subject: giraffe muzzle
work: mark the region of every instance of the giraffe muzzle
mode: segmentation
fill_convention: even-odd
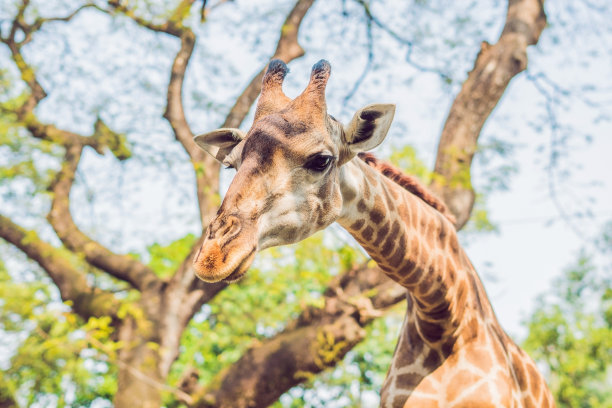
[[[193,266],[196,274],[201,280],[212,283],[220,281],[235,282],[244,276],[248,270],[257,252],[256,237],[254,228],[247,226],[236,216],[230,216],[224,217],[220,216],[211,223],[201,247],[193,262]]]

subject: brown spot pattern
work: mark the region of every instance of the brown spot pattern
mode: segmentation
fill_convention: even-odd
[[[376,224],[379,224],[385,217],[387,210],[384,204],[379,196],[376,196],[375,200],[374,205],[369,215],[370,219]]]
[[[478,277],[471,272],[471,263],[465,258],[453,229],[439,213],[432,217],[426,207],[406,200],[405,195],[394,204],[392,199],[393,187],[375,195],[371,185],[366,194],[368,202],[362,198],[357,204],[358,211],[365,213],[370,225],[363,222],[354,222],[350,229],[363,229],[361,236],[372,250],[373,258],[381,263],[383,270],[407,287],[416,287],[409,302],[409,312],[414,304],[421,311],[406,322],[405,330],[397,346],[401,351],[394,355],[394,367],[401,367],[413,363],[427,343],[436,349],[426,349],[422,368],[433,371],[450,359],[458,359],[454,349],[465,340],[473,344],[485,335],[482,321],[478,316],[483,313],[482,302],[488,305]],[[467,363],[489,373],[497,365],[507,366],[506,351],[502,343],[503,339],[491,333],[490,342],[478,349],[461,357]],[[478,375],[468,370],[457,373],[449,372],[453,377],[449,383],[449,397],[456,397],[468,386],[482,380]],[[477,391],[462,401],[452,401],[455,405],[468,407],[476,403],[486,406],[492,401],[492,382],[481,382]],[[524,390],[533,382],[541,387],[541,379],[533,366],[521,363],[516,366],[518,385]],[[394,376],[393,381],[398,389],[413,389],[422,382],[422,374],[409,373]],[[495,378],[495,389],[510,389],[510,380],[506,375],[500,384]],[[466,321],[462,319],[466,310],[470,310],[471,318]],[[393,205],[398,211],[390,211]],[[449,289],[454,296],[449,298]],[[456,342],[461,335],[461,342]],[[392,178],[387,171],[386,176]]]
[[[521,391],[526,391],[528,386],[527,381],[527,379],[525,369],[523,363],[513,355],[514,369],[515,374]]]
[[[452,235],[449,240],[450,246],[451,249],[453,254],[458,254],[459,252],[459,247],[458,240],[456,236],[457,235]]]
[[[419,290],[420,294],[424,294],[428,293],[432,286],[434,282],[435,276],[433,275],[431,270],[428,270],[428,272],[419,286]]]
[[[529,378],[530,384],[531,389],[538,389],[540,385],[540,378],[539,374],[535,368],[533,364],[529,363],[528,365],[527,363],[527,370],[529,374]]]
[[[404,259],[405,255],[405,249],[402,245],[398,245],[398,246],[395,252],[391,256],[388,261],[391,266],[397,268],[401,263]]]
[[[467,285],[464,281],[460,281],[458,285],[456,299],[456,305],[460,306],[465,305],[467,294]]]
[[[422,296],[421,298],[426,304],[433,305],[438,304],[442,299],[443,301],[444,291],[440,288],[433,291],[429,294]],[[440,313],[435,315],[437,320],[444,319],[450,316],[450,312],[447,306],[446,308],[440,308]],[[433,318],[434,314],[429,311],[428,315]],[[444,302],[444,305],[448,305],[448,303]]]
[[[462,338],[467,342],[471,341],[477,338],[480,324],[480,321],[476,318],[471,318],[464,328],[464,329],[462,333]]]
[[[360,231],[364,224],[365,224],[365,220],[361,219],[353,223],[349,228],[350,229],[354,231]]]
[[[524,400],[525,406],[525,408],[537,408],[537,406],[534,400],[531,396],[526,396]]]
[[[358,211],[363,213],[364,212],[367,210],[367,207],[365,202],[362,198],[357,204],[357,209]]]
[[[394,247],[394,237],[390,236],[389,236],[385,242],[381,250],[381,255],[385,257],[386,257],[390,254]]]
[[[452,354],[456,341],[454,337],[451,337],[441,345],[441,350],[443,358],[447,358]]]
[[[363,230],[362,235],[363,239],[367,241],[370,241],[373,235],[374,229],[370,226],[369,225]]]
[[[406,265],[406,270],[411,270],[412,272],[404,276],[402,283],[405,286],[412,286],[418,284],[423,275],[421,268],[415,266],[415,263],[411,260],[407,260]]]
[[[441,340],[443,333],[444,335],[444,330],[443,326],[437,323],[425,320],[419,319],[418,324],[422,335],[425,340],[431,343],[434,343]]]
[[[373,243],[374,246],[378,246],[387,235],[389,231],[389,226],[390,222],[387,222],[378,230],[377,234],[376,239]]]
[[[407,396],[403,395],[395,395],[393,398],[392,405],[391,403],[392,408],[403,408],[407,399]]]
[[[498,340],[494,339],[493,338],[492,345],[493,353],[496,359],[497,364],[499,364],[503,366],[506,364],[506,360],[503,348],[502,347]]]
[[[391,232],[391,236],[398,236],[401,227],[399,222],[396,220],[395,220],[392,226]]]
[[[347,190],[342,191],[343,198],[346,202],[350,202],[356,198],[356,193],[354,190],[350,189],[345,189]]]
[[[414,373],[410,373],[408,374],[404,374],[396,376],[396,386],[402,389],[411,389],[415,387],[419,384],[423,377],[424,376]]]
[[[428,370],[432,371],[439,367],[441,365],[441,361],[440,356],[437,350],[432,350],[429,351],[429,353],[423,363],[424,368],[428,369]]]

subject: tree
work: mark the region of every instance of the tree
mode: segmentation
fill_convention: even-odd
[[[301,0],[262,10],[253,5],[186,0],[171,2],[139,1],[73,2],[67,5],[20,1],[4,6],[0,35],[6,60],[2,67],[1,133],[3,156],[2,175],[9,187],[1,191],[0,235],[10,246],[2,246],[2,330],[13,335],[11,368],[3,374],[2,396],[9,402],[21,398],[29,402],[88,405],[96,398],[111,400],[119,407],[190,404],[196,406],[266,406],[276,401],[284,392],[336,364],[366,337],[375,318],[404,298],[404,293],[358,254],[346,248],[321,249],[319,236],[299,247],[270,253],[243,286],[209,285],[195,279],[190,262],[201,241],[197,235],[184,235],[168,244],[118,245],[111,238],[126,231],[113,219],[93,222],[101,213],[87,211],[89,197],[126,208],[132,206],[135,199],[118,195],[105,199],[86,185],[87,176],[100,183],[90,163],[98,160],[133,179],[125,191],[145,183],[148,171],[161,179],[164,170],[176,177],[176,183],[192,183],[196,192],[186,197],[198,204],[197,219],[204,230],[219,204],[219,165],[192,143],[195,116],[203,113],[210,116],[209,128],[241,126],[258,94],[265,62],[273,57],[289,62],[305,54],[297,36],[315,0]],[[536,44],[546,21],[541,1],[509,1],[504,29],[495,45],[483,42],[475,62],[449,112],[440,141],[436,164],[431,176],[432,188],[446,200],[462,227],[469,219],[475,199],[470,172],[481,129],[512,79],[527,67],[526,47]],[[333,6],[317,3],[319,22],[333,28],[357,18],[366,37],[364,70],[342,103],[350,101],[373,68],[374,43],[384,34],[406,53],[405,66],[413,72],[433,74],[443,82],[454,82],[447,70],[419,61],[415,55],[425,55],[428,45],[403,36],[378,16],[385,6],[358,0]],[[223,12],[225,33],[244,25],[247,34],[233,42],[276,44],[254,59],[262,64],[249,82],[231,62],[231,47],[218,48],[207,26]],[[290,267],[275,264],[276,277],[265,271],[288,250],[298,262]],[[112,42],[113,47],[99,46],[98,29],[109,42],[117,30],[130,38],[130,43]],[[428,8],[428,2],[416,2],[403,10],[413,17]],[[334,32],[319,33],[314,22],[308,35],[336,41]],[[230,83],[232,97],[226,97],[217,82]],[[155,200],[142,193],[138,200],[157,201],[164,193],[156,190]],[[154,226],[162,231],[175,220],[161,220]],[[310,260],[315,252],[334,266]],[[56,59],[48,58],[39,47],[55,50]],[[263,31],[258,19],[269,22],[274,30]],[[69,58],[91,48],[87,58]],[[206,93],[194,85],[198,80],[206,83]],[[155,62],[141,65],[150,55],[155,55]],[[357,364],[371,357],[353,356]],[[348,42],[339,44],[352,55]],[[185,209],[178,199],[171,203]],[[239,94],[242,80],[248,83]],[[156,121],[163,114],[166,124]]]
[[[532,356],[548,368],[551,388],[560,407],[612,407],[612,392],[609,387],[612,363],[612,284],[608,274],[602,272],[611,266],[598,268],[591,257],[582,250],[575,265],[570,267],[555,281],[549,294],[540,298],[536,308],[526,322],[529,334],[523,345]],[[609,233],[604,236],[603,243],[609,250],[611,242]]]

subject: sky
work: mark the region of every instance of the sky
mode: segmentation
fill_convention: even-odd
[[[514,79],[483,129],[479,142],[485,147],[500,141],[513,147],[504,157],[487,153],[488,160],[475,159],[472,180],[477,191],[483,191],[500,166],[513,166],[517,170],[506,177],[507,190],[488,193],[486,206],[491,220],[499,227],[497,233],[461,234],[466,251],[482,278],[501,325],[518,340],[526,335],[522,322],[562,270],[573,263],[582,247],[593,252],[593,241],[606,221],[612,219],[612,167],[609,155],[612,150],[612,31],[605,17],[611,6],[599,2],[604,11],[597,12],[575,1],[546,2],[550,25],[543,33],[538,46],[529,48],[529,70]],[[72,209],[78,225],[106,245],[120,252],[142,252],[153,242],[168,243],[189,233],[200,234],[189,162],[173,140],[168,125],[162,120],[165,82],[177,41],[141,31],[127,23],[112,23],[86,11],[69,26],[59,24],[48,29],[32,43],[26,56],[39,67],[39,75],[52,91],[38,110],[42,118],[74,131],[89,132],[97,114],[102,114],[115,129],[130,133],[138,159],[119,165],[112,157],[86,153],[72,197],[83,205]],[[374,30],[374,65],[350,100],[344,100],[367,64],[366,39],[359,9],[350,2],[317,2],[304,21],[300,41],[308,53],[291,64],[284,91],[295,97],[306,83],[312,64],[324,57],[332,63],[332,73],[327,90],[329,112],[346,123],[356,109],[370,103],[396,103],[396,115],[387,140],[375,153],[384,158],[395,148],[410,144],[432,169],[438,138],[452,101],[474,61],[481,39],[494,43],[502,28],[506,2],[470,2],[466,8],[447,7],[454,2],[436,1],[431,9],[415,13],[389,11],[373,3],[373,11],[390,27],[419,44],[410,55],[413,62],[445,72],[453,81],[446,85],[436,73],[424,73],[407,63],[407,49],[381,30]],[[272,2],[236,1],[215,9],[208,23],[195,29],[201,39],[191,62],[184,87],[188,121],[196,133],[212,130],[220,124],[234,98],[266,61],[276,45],[277,33],[292,0],[272,7]],[[3,202],[3,208],[29,227],[39,227],[51,241],[53,233],[27,216],[44,212],[44,205],[33,200],[22,207]],[[554,176],[559,203],[571,217],[564,217],[550,197],[548,166],[553,148],[560,152]],[[542,91],[560,99],[548,107]],[[232,172],[223,170],[222,185],[228,185]],[[346,4],[348,17],[340,17],[341,4]],[[588,210],[593,217],[574,217]],[[551,82],[535,77],[544,72]],[[70,30],[77,30],[84,35],[69,36]],[[250,116],[241,128],[249,129]]]

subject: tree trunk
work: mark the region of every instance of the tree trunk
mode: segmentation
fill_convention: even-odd
[[[147,341],[150,337],[150,333],[146,333],[146,323],[138,323],[135,319],[128,319],[120,326],[118,334],[119,340],[125,345],[119,350],[118,361],[118,388],[114,398],[114,407],[119,408],[132,408],[136,407],[151,408],[157,408],[162,405],[161,392],[164,387],[166,379],[159,370],[160,354],[155,342]]]
[[[543,2],[539,0],[509,0],[505,26],[497,43],[492,45],[483,41],[472,71],[468,75],[452,105],[440,137],[431,188],[443,199],[455,216],[457,228],[463,227],[469,218],[476,198],[471,183],[471,164],[477,149],[477,143],[483,126],[513,78],[527,68],[527,47],[536,44],[546,24]]]

